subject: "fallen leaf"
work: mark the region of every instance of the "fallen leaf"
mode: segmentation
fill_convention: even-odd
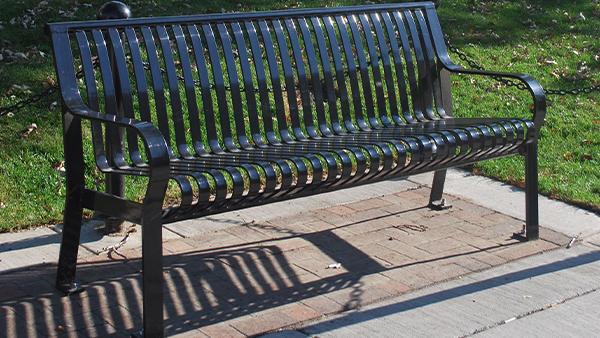
[[[581,157],[581,159],[589,160],[593,160],[593,156],[592,156],[588,154],[583,154]]]
[[[31,132],[36,131],[36,135],[37,133],[38,126],[34,123],[33,123],[24,130],[22,132],[21,136],[25,138],[29,136]]]
[[[474,176],[475,175],[483,175],[484,173],[484,172],[476,168],[474,168],[472,172]]]

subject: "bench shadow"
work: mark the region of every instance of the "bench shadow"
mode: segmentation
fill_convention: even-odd
[[[340,303],[337,312],[365,305],[363,277],[408,266],[477,253],[489,249],[475,249],[471,252],[413,262],[399,266],[387,267],[345,241],[330,230],[301,234],[281,229],[282,238],[164,256],[164,313],[166,334],[171,335],[192,330],[299,302],[323,295],[330,295],[336,291],[345,290],[344,303]],[[37,266],[0,275],[0,285],[6,285],[10,295],[0,296],[0,336],[13,337],[28,337],[61,335],[78,336],[125,337],[142,328],[141,259],[124,260],[116,254],[113,261],[102,261],[79,264],[77,278],[87,290],[83,293],[66,297],[54,289],[55,265]],[[309,268],[311,257],[304,254],[294,257],[294,250],[282,252],[279,241],[301,239],[314,246],[321,259],[312,263],[320,264],[318,273]],[[424,298],[410,306],[419,306],[495,286],[494,282],[457,289],[440,296]],[[568,267],[568,262],[560,266],[531,269],[527,276],[546,273]],[[343,269],[327,269],[322,257],[328,262],[341,263]],[[588,260],[598,260],[599,256],[590,256]],[[585,264],[583,258],[573,264]],[[393,306],[388,311],[398,311]]]

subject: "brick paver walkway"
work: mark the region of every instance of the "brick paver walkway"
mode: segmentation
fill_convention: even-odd
[[[541,240],[522,244],[509,236],[522,228],[521,221],[451,196],[446,196],[454,208],[442,211],[433,211],[425,207],[429,193],[427,187],[413,190],[259,223],[251,223],[196,237],[165,242],[163,246],[165,257],[165,323],[167,334],[183,337],[239,337],[252,336],[291,326],[401,294],[419,288],[565,245],[570,239],[560,234],[541,228]],[[64,298],[53,287],[55,265],[47,265],[0,275],[0,306],[0,337],[55,336],[90,337],[126,336],[141,327],[140,268],[140,249],[136,249],[87,259],[79,264],[78,278],[86,288],[86,293]]]

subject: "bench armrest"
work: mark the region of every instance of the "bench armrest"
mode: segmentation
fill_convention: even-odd
[[[154,125],[148,122],[123,117],[119,117],[115,115],[102,113],[91,110],[82,103],[75,104],[65,105],[68,112],[80,118],[105,124],[126,128],[132,130],[139,135],[145,147],[148,161],[149,179],[146,196],[144,204],[154,201],[158,198],[162,204],[166,188],[170,175],[170,158],[167,144],[162,134]],[[154,198],[148,198],[150,193]],[[156,187],[162,187],[157,190]]]
[[[452,73],[488,76],[492,77],[496,79],[507,78],[517,80],[522,83],[516,86],[520,89],[527,89],[531,93],[533,100],[533,120],[536,130],[536,132],[532,136],[537,138],[537,133],[539,132],[539,128],[543,125],[546,111],[546,98],[542,87],[535,79],[528,75],[524,74],[509,73],[461,68],[453,64],[443,64],[444,68]]]

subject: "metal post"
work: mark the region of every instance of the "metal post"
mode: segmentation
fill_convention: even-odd
[[[430,194],[429,207],[435,210],[443,210],[451,207],[443,197],[443,191],[446,178],[447,169],[435,171],[432,185],[432,189]],[[442,105],[446,115],[451,116],[453,115],[453,109],[451,97],[451,84],[449,72],[438,62],[439,78],[442,97]],[[440,1],[435,2],[436,8],[440,5]]]
[[[123,3],[118,1],[112,1],[104,4],[100,9],[97,15],[97,20],[118,19],[127,19],[131,17],[131,11],[129,7]],[[105,192],[116,196],[125,197],[125,180],[124,175],[106,174],[105,179]],[[111,141],[111,131],[109,127],[106,130],[106,152],[109,165],[114,166],[115,164],[114,154],[123,154],[125,149],[124,138],[124,130],[119,128],[118,135],[118,147],[121,149],[113,149],[113,144]],[[114,60],[114,54],[112,48],[112,44],[108,42],[107,49],[110,56],[110,61],[115,88],[117,105],[118,116],[123,116],[122,96],[120,85],[120,81]],[[97,213],[96,217],[104,219],[105,225],[105,232],[109,233],[116,232],[120,232],[123,220],[116,218],[103,215]]]

